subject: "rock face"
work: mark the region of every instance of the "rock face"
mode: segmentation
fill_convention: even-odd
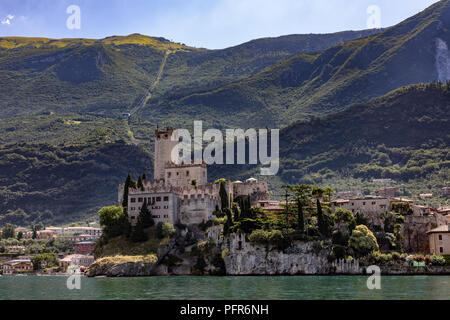
[[[224,258],[227,275],[321,275],[330,273],[330,266],[327,259],[329,250],[320,248],[320,243],[308,242],[310,243],[298,243],[295,246],[284,251],[280,251],[275,249],[253,244],[246,242],[243,235],[239,241],[239,236],[232,236],[229,242],[229,254]]]
[[[132,259],[135,261],[127,261],[128,259],[121,257],[109,257],[100,259],[95,262],[91,265],[87,271],[87,276],[92,277],[98,276],[119,277],[126,277],[149,276],[153,274],[153,270],[155,266],[156,261],[156,257],[152,256],[147,257],[136,257]]]

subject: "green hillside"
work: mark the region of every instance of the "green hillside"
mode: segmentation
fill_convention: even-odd
[[[248,126],[259,127],[271,126],[282,127],[296,120],[340,111],[352,103],[361,102],[385,94],[402,86],[416,83],[436,81],[438,77],[436,66],[436,42],[440,39],[448,44],[450,40],[450,0],[439,2],[413,17],[380,33],[368,37],[342,43],[318,53],[296,55],[277,64],[251,77],[209,91],[185,96],[175,100],[162,100],[156,103],[149,103],[142,113],[151,118],[168,118],[168,122],[173,121],[167,114],[181,115],[185,119],[200,118],[211,123],[225,126],[244,127]],[[202,117],[207,112],[206,118]]]
[[[161,80],[151,94],[153,98],[164,96],[169,100],[178,96],[210,89],[248,77],[281,60],[298,53],[312,52],[325,49],[341,42],[378,32],[377,30],[355,32],[351,31],[325,35],[295,35],[277,38],[260,39],[235,47],[222,50],[198,49],[170,42],[166,39],[143,36],[138,34],[122,37],[116,36],[98,40],[88,39],[4,38],[0,38],[0,97],[0,106],[3,110],[2,118],[35,115],[45,112],[89,114],[113,117],[129,110],[145,97],[149,89],[154,83],[163,61],[165,54],[169,54],[163,70]]]
[[[138,147],[117,143],[106,144],[101,142],[78,146],[54,146],[47,144],[17,144],[0,147],[0,214],[0,226],[8,222],[20,225],[28,225],[39,221],[48,224],[61,224],[95,216],[98,209],[104,206],[117,203],[117,186],[129,172],[136,176],[145,172],[149,172],[152,167],[150,155]]]
[[[332,186],[340,191],[357,189],[373,191],[382,186],[371,184],[372,179],[390,178],[396,181],[397,186],[403,186],[407,194],[418,200],[418,193],[434,193],[434,204],[443,204],[447,200],[441,197],[441,188],[450,181],[450,121],[448,116],[450,109],[450,84],[435,84],[415,85],[398,89],[385,96],[360,104],[355,105],[340,113],[308,121],[299,122],[290,126],[281,132],[280,138],[281,169],[279,175],[284,182],[293,183],[300,181]]]

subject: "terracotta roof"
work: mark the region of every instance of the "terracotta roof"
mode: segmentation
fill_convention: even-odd
[[[427,232],[428,233],[448,233],[450,232],[449,227],[449,225],[444,225],[440,226]]]

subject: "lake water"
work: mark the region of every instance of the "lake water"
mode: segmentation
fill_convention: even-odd
[[[57,299],[74,299],[78,300],[89,299],[186,299],[200,300],[207,299],[269,300],[276,299],[312,300],[316,299],[339,300],[368,299],[435,299],[446,300],[450,299],[450,276],[382,276],[381,281],[381,290],[369,290],[366,285],[368,277],[362,276],[332,276],[278,277],[160,277],[134,278],[81,278],[81,289],[68,290],[67,285],[67,277],[25,276],[2,276],[0,280],[0,300],[11,299]]]

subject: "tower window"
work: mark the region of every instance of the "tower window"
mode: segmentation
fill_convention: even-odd
[[[442,235],[439,235],[439,240],[442,241],[443,237],[442,239]]]
[[[189,171],[187,171],[186,174],[186,176],[189,176]]]

